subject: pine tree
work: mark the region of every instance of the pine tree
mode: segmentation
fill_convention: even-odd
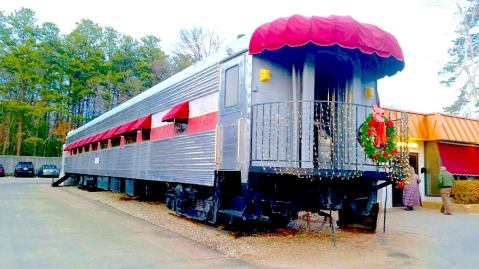
[[[179,67],[184,68],[191,64],[192,54],[174,57],[183,61],[174,61],[159,47],[160,39],[154,36],[146,36],[138,40],[130,36],[124,35],[109,26],[104,28],[90,20],[80,20],[72,32],[63,36],[55,24],[47,22],[39,25],[32,10],[24,8],[7,15],[0,11],[0,154],[11,155],[59,156],[68,131],[78,127],[151,87],[172,75]],[[197,44],[203,58],[216,46],[215,35],[209,35],[210,39],[192,39],[196,42],[208,41],[208,44]],[[191,36],[199,38],[204,36],[200,30],[200,35]]]
[[[445,78],[440,82],[449,87],[456,87],[459,92],[457,99],[451,106],[443,108],[447,112],[468,116],[479,117],[479,92],[478,85],[479,43],[479,29],[478,25],[479,19],[479,0],[466,0],[461,2],[456,2],[457,12],[459,23],[456,30],[457,36],[448,52],[450,56],[450,60],[443,68],[439,74]]]

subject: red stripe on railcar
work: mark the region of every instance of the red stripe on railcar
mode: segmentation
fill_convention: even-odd
[[[186,134],[193,134],[208,131],[214,130],[218,121],[218,112],[212,112],[196,117],[190,118],[188,121],[188,130]],[[176,136],[175,131],[174,122],[169,124],[165,125],[151,129],[150,140],[160,140],[170,138]]]
[[[212,112],[196,117],[190,118],[188,122],[188,133],[192,134],[201,132],[205,131],[214,130],[218,121],[218,112]]]
[[[175,132],[174,123],[169,123],[169,124],[154,128],[151,129],[150,138],[150,140],[159,140],[168,138],[173,137],[175,136]]]

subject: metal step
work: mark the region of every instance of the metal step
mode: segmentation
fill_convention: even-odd
[[[244,218],[243,213],[244,212],[236,210],[230,209],[219,209],[218,212],[219,213],[232,216],[235,217],[244,219],[242,218]]]
[[[53,187],[57,187],[63,182],[70,178],[70,175],[69,174],[65,174],[65,175],[57,180],[52,182],[51,186]]]

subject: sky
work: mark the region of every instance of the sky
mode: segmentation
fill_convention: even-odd
[[[69,33],[81,19],[90,19],[103,27],[110,26],[122,33],[138,38],[147,35],[155,35],[161,39],[160,46],[167,51],[175,44],[180,29],[200,26],[214,31],[224,38],[225,42],[233,39],[239,34],[251,34],[257,26],[281,17],[288,17],[295,14],[310,16],[348,15],[360,22],[373,24],[394,35],[402,48],[406,64],[405,69],[394,76],[381,79],[378,83],[381,106],[423,112],[441,112],[443,107],[450,105],[455,99],[458,93],[453,89],[444,87],[439,83],[440,78],[437,74],[448,59],[447,49],[451,46],[457,21],[454,16],[454,9],[443,5],[434,5],[438,0],[279,0],[241,0],[237,1],[217,0],[172,0],[168,1],[148,0],[118,0],[114,1],[100,0],[0,0],[0,10],[8,14],[22,7],[33,9],[40,23],[47,21],[55,23],[64,35]]]

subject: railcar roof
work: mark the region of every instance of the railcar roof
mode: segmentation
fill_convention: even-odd
[[[117,113],[171,86],[191,76],[196,73],[208,68],[209,67],[219,63],[231,57],[231,55],[235,55],[247,51],[250,36],[242,36],[237,39],[208,57],[204,60],[193,65],[181,71],[156,85],[114,108],[108,111],[96,118],[76,129],[68,132],[67,136],[73,135],[92,126]]]

